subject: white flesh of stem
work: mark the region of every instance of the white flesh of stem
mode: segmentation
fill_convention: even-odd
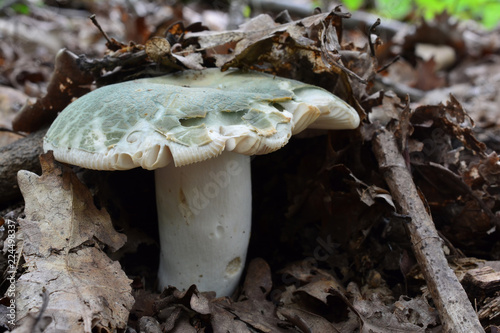
[[[237,286],[244,266],[250,234],[251,222],[251,188],[250,157],[230,152],[223,152],[220,156],[202,162],[180,167],[169,166],[155,170],[156,192],[161,250],[159,273],[159,284],[161,289],[171,284],[181,290],[186,289],[195,283],[200,291],[216,291],[217,296],[230,296]]]

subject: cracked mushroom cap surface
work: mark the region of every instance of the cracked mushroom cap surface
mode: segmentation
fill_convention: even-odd
[[[321,88],[303,83],[258,72],[243,72],[235,69],[222,72],[217,68],[198,71],[189,71],[153,78],[141,79],[105,86],[81,97],[64,109],[53,123],[44,139],[44,151],[52,150],[56,160],[91,169],[104,170],[123,170],[140,167],[150,170],[163,167],[172,162],[179,166],[195,163],[217,156],[225,150],[248,155],[266,154],[279,149],[287,143],[291,136],[309,127],[328,129],[352,129],[359,125],[359,117],[356,111],[341,99]]]

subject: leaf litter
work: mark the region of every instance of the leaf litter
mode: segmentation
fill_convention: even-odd
[[[495,90],[487,87],[498,83],[494,70],[498,65],[498,30],[490,33],[452,23],[446,15],[401,32],[388,41],[357,30],[344,31],[342,23],[350,20],[349,14],[335,7],[326,12],[294,20],[277,21],[263,12],[235,30],[211,31],[200,24],[192,24],[179,9],[166,24],[152,13],[127,16],[125,23],[129,32],[135,30],[135,43],[125,44],[113,40],[104,58],[94,58],[102,51],[80,50],[72,42],[69,48],[85,54],[71,59],[75,78],[85,79],[73,87],[87,89],[92,80],[98,86],[145,76],[160,75],[181,69],[211,67],[253,69],[310,82],[328,89],[353,105],[366,120],[357,131],[308,131],[274,154],[253,160],[254,196],[257,200],[247,272],[240,291],[231,299],[198,292],[195,286],[181,292],[172,287],[156,295],[153,284],[156,267],[133,269],[141,265],[119,252],[126,271],[134,271],[134,292],[122,270],[104,254],[103,248],[119,249],[124,239],[112,229],[109,219],[94,207],[91,215],[114,235],[111,239],[70,208],[57,207],[54,212],[66,211],[72,223],[58,226],[54,221],[44,235],[39,210],[54,200],[56,188],[64,189],[73,183],[86,207],[93,207],[91,195],[73,177],[45,161],[42,177],[30,176],[26,179],[49,179],[53,189],[40,198],[25,196],[26,218],[18,220],[20,234],[24,239],[24,274],[19,276],[19,293],[18,304],[22,317],[43,306],[44,299],[48,299],[44,313],[53,323],[90,327],[112,330],[125,328],[132,295],[137,299],[127,323],[138,331],[193,332],[430,332],[443,330],[443,324],[411,248],[407,228],[409,217],[399,214],[399,203],[387,187],[371,145],[381,126],[391,131],[443,241],[449,263],[462,281],[476,307],[483,328],[494,330],[499,324],[497,290],[486,288],[475,269],[492,266],[489,277],[494,284],[500,256],[498,175],[496,97]],[[62,95],[62,90],[50,89],[45,98],[54,115],[44,116],[43,98],[29,107],[37,116],[26,115],[19,128],[29,132],[43,126],[73,98],[86,92]],[[132,232],[139,221],[123,218],[126,205],[107,206],[124,195],[99,178],[97,183],[87,182],[95,194],[94,200],[112,211],[113,222],[126,233]],[[63,301],[72,287],[80,293],[77,303],[81,311],[58,310],[55,301]],[[454,58],[443,63],[432,55],[433,46],[446,45],[454,51]],[[142,252],[140,244],[154,244],[154,230],[147,236],[135,237],[133,251]],[[118,36],[121,31],[101,16],[105,32]],[[107,289],[88,288],[93,277]],[[69,240],[54,236],[59,229],[69,232]],[[143,24],[145,18],[157,23],[156,30]],[[422,45],[430,45],[431,57],[422,54]],[[58,88],[65,75],[47,84]],[[126,173],[119,177],[143,179],[141,175]],[[372,35],[385,28],[383,24],[371,30]],[[82,277],[79,271],[96,272]]]
[[[91,332],[94,327],[112,331],[118,328],[125,328],[129,312],[133,303],[131,292],[130,281],[121,269],[119,263],[111,260],[103,251],[104,246],[117,251],[126,241],[125,235],[116,232],[107,213],[94,207],[91,194],[70,170],[55,166],[52,155],[41,155],[42,175],[38,176],[28,171],[20,171],[18,175],[20,187],[25,199],[25,217],[19,220],[19,236],[24,262],[23,268],[24,272],[17,281],[17,314],[19,323],[23,323],[25,318],[38,312],[40,317],[48,321],[44,331]],[[42,307],[43,297],[47,297],[48,304]],[[25,329],[22,325],[14,331]]]

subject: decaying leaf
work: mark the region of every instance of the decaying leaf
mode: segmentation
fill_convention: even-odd
[[[415,183],[455,261],[459,255],[474,255],[491,260],[498,258],[500,246],[498,241],[500,192],[498,186],[500,171],[498,135],[498,59],[490,56],[498,53],[498,34],[467,34],[443,15],[434,23],[426,23],[411,32],[400,33],[390,42],[382,33],[377,43],[372,28],[368,37],[359,21],[344,20],[350,15],[336,10],[293,21],[260,14],[233,31],[211,32],[200,24],[184,27],[180,20],[187,22],[180,7],[173,11],[173,18],[162,22],[169,31],[159,29],[147,42],[147,26],[137,30],[133,19],[128,18],[128,25],[136,34],[135,42],[127,45],[116,42],[107,46],[110,52],[100,60],[82,57],[69,61],[70,73],[62,71],[45,98],[22,110],[27,116],[16,128],[34,128],[49,120],[73,98],[85,93],[92,79],[99,86],[146,76],[154,76],[188,68],[233,67],[252,69],[301,80],[333,91],[354,107],[361,106],[369,114],[358,132],[329,132],[327,140],[316,132],[308,132],[286,149],[254,161],[255,191],[267,198],[256,196],[254,251],[268,260],[273,268],[279,269],[272,278],[269,266],[264,260],[251,261],[243,287],[236,300],[216,299],[208,293],[199,293],[194,286],[183,292],[170,288],[163,292],[153,311],[154,295],[147,280],[148,272],[136,278],[147,293],[135,295],[139,300],[128,324],[140,331],[159,330],[159,325],[151,317],[159,320],[163,332],[412,332],[437,331],[448,323],[439,321],[435,311],[420,294],[424,279],[409,248],[410,240],[407,228],[412,218],[397,213],[401,203],[389,191],[373,152],[372,142],[383,125],[394,135]],[[107,218],[93,207],[90,195],[81,200],[67,191],[80,192],[68,173],[56,170],[46,164],[43,177],[25,174],[25,184],[41,183],[27,195],[27,219],[20,222],[24,243],[27,272],[19,281],[20,299],[18,303],[24,331],[52,329],[55,325],[66,325],[71,332],[95,325],[95,330],[107,331],[124,326],[129,283],[116,263],[112,263],[100,250],[105,245],[114,249],[121,245]],[[479,296],[465,283],[470,298],[475,300],[479,317],[486,328],[498,325],[499,295],[496,289],[486,294],[479,288]],[[454,50],[456,61],[454,68],[442,67],[447,73],[437,71],[432,60],[414,50],[421,44],[447,45]],[[490,150],[475,137],[473,123],[497,127],[495,133],[483,128]],[[424,91],[444,84],[454,85],[429,92],[422,102]],[[119,206],[120,215],[133,216],[126,206]],[[102,193],[107,183],[96,182],[97,191]],[[140,272],[144,267],[133,267],[128,273]],[[360,31],[347,30],[351,21]],[[114,206],[101,199],[102,205],[112,210]],[[57,181],[59,185],[47,190],[47,185]],[[283,198],[278,205],[268,198]],[[106,239],[105,229],[115,236]],[[439,98],[429,99],[440,89]],[[488,55],[488,66],[484,60],[480,55]],[[44,300],[47,308],[39,312]],[[470,265],[460,261],[460,268]]]
[[[383,333],[416,332],[414,333],[426,332],[426,330],[435,326],[438,321],[438,316],[436,310],[428,305],[426,301],[420,298],[416,298],[409,301],[401,299],[394,304],[388,304],[379,296],[384,293],[379,292],[368,295],[361,293],[356,285],[352,283],[347,287],[353,298],[352,302],[357,314],[362,322],[361,332]]]
[[[305,332],[331,332],[333,333],[340,332],[335,326],[323,317],[310,312],[299,309],[293,308],[281,308],[278,310],[278,314],[284,317],[291,322],[300,329]]]
[[[20,171],[18,175],[19,185],[25,200],[25,218],[19,221],[20,229],[19,235],[22,242],[26,271],[17,281],[17,314],[18,322],[22,327],[28,317],[39,312],[42,318],[51,318],[47,331],[56,332],[90,332],[94,329],[100,329],[111,332],[118,328],[125,328],[129,312],[134,302],[131,292],[130,281],[122,270],[118,262],[113,262],[102,250],[106,245],[112,250],[118,250],[125,242],[127,238],[113,229],[109,215],[103,210],[99,210],[94,206],[91,194],[69,169],[61,169],[55,165],[51,153],[41,156],[42,176],[26,171]],[[40,311],[45,291],[49,302],[44,311]]]
[[[225,304],[221,302],[214,301],[213,308],[221,308],[234,315],[240,321],[246,325],[262,332],[289,332],[285,328],[286,324],[277,317],[275,313],[276,309],[275,304],[266,299],[272,289],[271,272],[269,265],[262,259],[256,258],[250,264],[248,268],[249,272],[245,280],[243,294],[243,299],[233,303]],[[214,316],[214,321],[221,320]]]
[[[26,103],[13,121],[13,130],[30,132],[35,131],[52,122],[57,116],[58,112],[62,111],[71,101],[74,98],[79,97],[90,91],[90,85],[94,78],[87,72],[82,71],[77,65],[77,56],[66,49],[63,49],[58,52],[55,62],[55,70],[51,77],[50,82],[47,88],[47,93],[44,97],[39,99],[34,103]]]
[[[271,290],[271,273],[268,264],[262,259],[256,258],[249,264],[247,277],[244,283],[242,295],[238,301],[234,302],[225,297],[217,298],[198,291],[194,285],[182,293],[173,287],[166,288],[156,303],[156,308],[160,313],[164,313],[168,319],[164,328],[165,332],[183,332],[183,326],[190,327],[185,318],[192,318],[191,322],[196,322],[198,327],[210,327],[215,332],[279,332],[295,332],[285,328],[291,328],[290,324],[280,319],[276,314],[276,305],[266,299]]]
[[[312,67],[312,71],[316,73],[332,72],[338,74],[345,72],[357,76],[342,64],[339,53],[340,44],[335,26],[341,26],[341,18],[346,14],[335,11],[327,13],[317,14],[301,20],[278,25],[269,15],[262,14],[252,19],[236,30],[231,31],[217,32],[204,31],[200,32],[187,32],[186,41],[195,42],[200,46],[199,50],[209,50],[215,60],[216,65],[224,70],[233,67],[251,67],[264,63],[272,66],[275,71],[286,73],[292,70],[303,70],[302,66],[298,66],[302,61]],[[234,48],[234,52],[227,53],[228,47]],[[217,53],[217,48],[225,51]]]

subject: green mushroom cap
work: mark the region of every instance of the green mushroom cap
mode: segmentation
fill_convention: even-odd
[[[48,131],[44,140],[44,151],[53,150],[55,158],[60,161],[92,169],[105,170],[123,170],[138,167],[153,169],[165,166],[173,161],[177,166],[198,162],[217,156],[224,150],[232,151],[247,155],[264,154],[277,150],[286,144],[291,136],[308,127],[339,129],[356,128],[360,121],[356,111],[339,98],[323,89],[296,81],[257,72],[244,72],[237,70],[222,72],[218,69],[207,69],[202,71],[189,71],[153,78],[135,80],[102,87],[78,99],[61,112]]]

